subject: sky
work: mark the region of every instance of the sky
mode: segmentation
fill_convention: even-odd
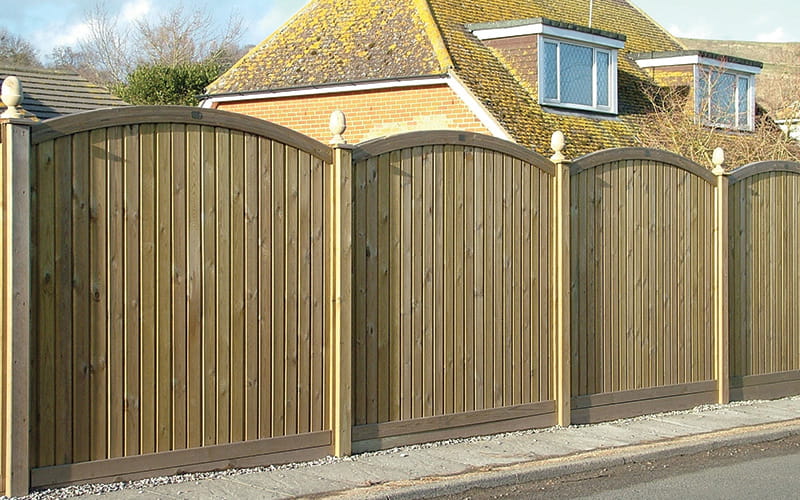
[[[109,13],[120,16],[120,23],[130,22],[146,17],[154,17],[182,2],[187,9],[199,6],[207,8],[207,12],[220,13],[215,17],[224,21],[232,11],[244,19],[246,28],[242,40],[243,45],[257,44],[282,24],[305,4],[307,0],[235,0],[207,2],[200,0],[31,0],[31,4],[11,3],[17,6],[0,8],[0,25],[31,42],[44,60],[54,47],[64,45],[75,46],[87,31],[85,23],[86,13],[100,1],[104,2]],[[763,41],[768,42],[800,42],[800,3],[796,0],[770,0],[758,2],[735,0],[632,0],[637,5],[674,35],[681,37]]]

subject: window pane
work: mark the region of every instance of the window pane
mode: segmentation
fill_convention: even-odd
[[[561,43],[561,70],[560,74],[561,90],[561,102],[591,106],[593,105],[592,90],[593,49],[569,44]]]
[[[597,106],[608,106],[609,104],[609,54],[608,53],[597,51]]]
[[[745,77],[738,77],[738,115],[737,126],[741,128],[747,128],[749,125],[748,114],[749,116],[749,108],[748,104],[749,100],[749,79]]]
[[[558,74],[557,57],[558,45],[554,43],[545,42],[544,47],[543,60],[544,64],[543,93],[544,99],[558,99]]]
[[[736,115],[736,101],[735,92],[736,76],[724,73],[713,72],[711,81],[709,82],[712,90],[710,117],[713,123],[733,126]]]

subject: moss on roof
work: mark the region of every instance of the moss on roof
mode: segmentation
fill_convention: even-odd
[[[245,92],[332,83],[432,75],[447,72],[449,66],[517,142],[547,154],[551,133],[558,128],[567,135],[569,154],[574,156],[598,149],[635,144],[636,122],[649,111],[648,102],[640,86],[653,84],[648,77],[626,54],[630,53],[683,50],[680,43],[644,13],[625,0],[594,0],[592,28],[626,35],[625,48],[620,51],[618,83],[619,116],[611,119],[587,114],[552,112],[539,106],[536,91],[503,62],[499,54],[481,42],[470,32],[467,25],[533,18],[543,18],[584,26],[589,24],[588,2],[584,0],[338,0],[313,0],[308,5],[209,87],[209,94]]]

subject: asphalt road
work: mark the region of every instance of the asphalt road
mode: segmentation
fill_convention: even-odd
[[[508,498],[545,498],[549,499],[570,498],[605,499],[734,499],[738,498],[757,499],[800,499],[800,436],[794,436],[783,440],[752,445],[726,447],[694,455],[682,456],[651,462],[636,463],[548,480],[488,489],[474,489],[457,495],[441,497],[447,499],[469,500]]]

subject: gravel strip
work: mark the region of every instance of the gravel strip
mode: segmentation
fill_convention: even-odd
[[[535,429],[467,438],[450,439],[442,441],[398,447],[385,450],[363,453],[348,457],[327,457],[314,461],[273,466],[233,469],[200,473],[191,473],[151,478],[133,481],[110,483],[76,485],[35,491],[29,495],[21,498],[34,500],[55,499],[62,499],[85,495],[94,495],[123,490],[137,490],[141,492],[145,489],[153,486],[191,482],[236,476],[246,474],[310,468],[335,463],[356,461],[373,456],[397,454],[406,456],[415,450],[427,449],[461,443],[475,443],[512,437],[554,432],[562,428],[556,426],[542,429]],[[617,420],[602,423],[616,425],[658,419],[665,416],[675,415],[708,413],[732,408],[756,405],[765,401],[756,400],[733,402],[725,405],[715,404],[701,405],[688,410],[674,411]],[[788,400],[800,400],[800,395],[783,399]],[[574,425],[575,428],[591,426],[599,424]]]

